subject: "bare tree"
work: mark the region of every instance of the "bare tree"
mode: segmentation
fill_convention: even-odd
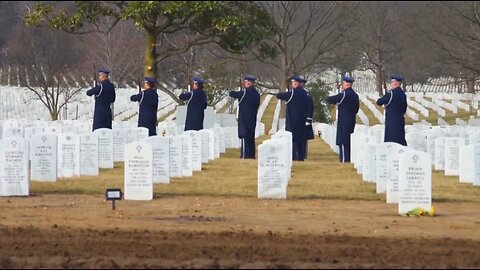
[[[396,2],[360,2],[357,4],[356,15],[361,30],[359,33],[360,40],[362,45],[362,49],[364,53],[364,64],[376,74],[376,90],[379,95],[383,95],[383,89],[386,88],[385,81],[385,67],[387,63],[391,61],[396,51],[400,50],[395,39],[400,31],[402,17],[400,10],[403,4]]]
[[[422,2],[421,7],[427,15],[428,19],[416,21],[427,37],[443,50],[445,56],[450,62],[450,68],[454,68],[459,71],[457,76],[467,81],[467,92],[474,92],[475,88],[475,80],[480,74],[480,3],[473,1],[463,2],[439,2],[434,4],[429,2]]]
[[[343,17],[342,8],[343,3],[333,2],[273,1],[265,1],[261,2],[264,7],[274,19],[277,34],[269,39],[269,44],[274,46],[277,50],[278,54],[276,58],[272,60],[266,59],[263,62],[268,69],[274,73],[270,85],[263,85],[269,88],[284,89],[287,87],[286,80],[291,74],[306,74],[322,66],[327,66],[331,61],[329,53],[337,46],[343,42],[345,31],[350,21],[348,17]]]
[[[89,68],[93,66],[107,68],[112,72],[112,77],[113,81],[116,85],[121,87],[130,82],[136,81],[143,76],[143,62],[144,50],[143,46],[139,46],[139,43],[143,43],[144,38],[144,34],[137,30],[131,21],[122,21],[117,24],[117,26],[108,32],[93,32],[80,37],[85,41],[84,46],[88,62],[92,64]],[[106,22],[105,25],[111,25],[113,22]],[[113,20],[111,17],[106,20]]]
[[[22,46],[11,47],[11,53],[9,53],[10,62],[26,72],[26,76],[21,76],[19,81],[22,86],[30,90],[32,96],[32,100],[40,100],[48,110],[52,120],[57,120],[59,116],[60,111],[71,102],[76,100],[81,90],[80,86],[71,86],[65,79],[68,75],[76,73],[75,66],[82,61],[81,51],[73,37],[59,31],[53,31],[45,29],[25,29],[21,31],[13,42]]]

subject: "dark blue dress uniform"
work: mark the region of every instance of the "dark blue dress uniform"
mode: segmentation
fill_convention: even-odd
[[[185,131],[190,130],[203,130],[204,115],[204,111],[207,107],[207,97],[205,91],[203,90],[203,86],[204,80],[197,78],[193,78],[194,83],[197,83],[200,88],[187,93],[183,93],[179,95],[180,99],[186,102],[187,108],[187,112],[185,126]]]
[[[148,128],[149,132],[149,136],[156,136],[157,121],[158,101],[158,97],[157,90],[152,87],[145,90],[138,94],[130,96],[131,101],[139,102],[139,106],[138,127],[143,127]],[[154,79],[146,77],[145,80],[146,82],[154,83]]]
[[[346,163],[350,163],[351,143],[350,136],[354,131],[355,126],[356,122],[356,116],[359,110],[359,97],[351,87],[343,90],[343,92],[333,96],[329,96],[327,100],[329,104],[334,104],[338,105],[337,133],[336,134],[336,144],[339,146],[340,154],[339,156],[340,162]],[[354,79],[346,76],[343,77],[343,81],[353,83]]]
[[[312,123],[313,121],[314,108],[314,104],[313,99],[309,92],[307,90],[307,116],[305,125],[306,131],[306,136],[307,140],[305,142],[305,159],[307,159],[308,153],[308,140],[310,140],[314,139],[314,135]]]
[[[246,159],[255,159],[255,131],[257,119],[257,115],[258,109],[260,105],[260,95],[254,86],[250,87],[240,91],[230,91],[229,96],[239,100],[238,132],[238,137],[242,140],[241,151],[241,158]],[[244,80],[254,81],[257,79],[252,76],[246,76]]]
[[[93,121],[93,131],[100,128],[107,128],[112,129],[112,113],[111,106],[115,101],[116,96],[115,91],[115,87],[107,78],[97,84],[95,87],[87,91],[87,95],[90,96],[95,95],[95,105]],[[101,70],[98,72],[108,74],[110,71]]]
[[[407,145],[405,138],[405,120],[404,115],[407,109],[407,98],[405,92],[399,87],[393,89],[388,91],[384,96],[378,99],[376,103],[381,106],[385,105],[386,114],[385,117],[385,131],[384,142],[395,142],[405,146]],[[398,76],[393,76],[390,78],[401,82],[402,78]]]
[[[303,89],[304,88],[300,86],[287,92],[279,93],[276,96],[278,99],[286,101],[287,107],[286,117],[285,130],[292,132],[293,146],[293,160],[303,161],[305,157],[305,141],[307,140],[305,124],[307,119],[307,105],[308,101],[307,92]],[[295,76],[291,79],[300,82],[304,80],[300,78]]]

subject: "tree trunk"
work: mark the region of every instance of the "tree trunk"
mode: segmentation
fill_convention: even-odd
[[[156,35],[155,31],[149,30],[147,30],[147,38],[145,54],[144,67],[144,75],[147,77],[151,77],[156,79],[157,70],[155,62],[156,62],[156,45],[155,47],[156,41]]]
[[[376,90],[380,97],[383,96],[383,73],[379,65],[375,67],[376,81]]]
[[[58,120],[58,111],[54,110],[49,110],[50,112],[51,120],[54,121]]]
[[[467,93],[474,93],[475,91],[475,78],[473,77],[469,77],[471,78],[467,78],[466,85],[467,83]],[[459,87],[459,92],[461,91]]]
[[[156,60],[157,56],[156,47],[156,35],[155,31],[147,30],[147,38],[145,55],[144,64],[144,76],[153,78],[157,81],[157,73]],[[167,94],[179,104],[183,103],[175,94],[168,89],[163,88],[160,84],[157,83],[157,89]]]

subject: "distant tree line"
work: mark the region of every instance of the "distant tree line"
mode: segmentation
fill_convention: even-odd
[[[380,96],[386,91],[389,74],[396,73],[404,75],[407,92],[414,83],[428,83],[429,78],[448,76],[455,78],[457,83],[467,84],[467,92],[475,92],[480,72],[480,8],[478,2],[376,2],[243,1],[94,1],[60,2],[2,1],[0,5],[0,64],[21,65],[29,68],[48,65],[60,66],[71,74],[89,77],[95,67],[103,67],[111,70],[115,82],[120,85],[140,79],[144,76],[154,76],[161,83],[158,88],[176,99],[172,92],[173,88],[186,88],[192,75],[203,75],[214,86],[213,90],[237,88],[242,77],[247,73],[257,75],[260,90],[267,92],[285,90],[288,86],[286,79],[293,74],[301,74],[311,81],[318,73],[331,68],[338,70],[338,78],[355,70],[373,70],[376,78],[376,91]],[[45,45],[47,40],[53,46],[31,47],[33,40]],[[48,50],[54,50],[57,57],[45,59]],[[54,43],[72,44],[61,49]]]

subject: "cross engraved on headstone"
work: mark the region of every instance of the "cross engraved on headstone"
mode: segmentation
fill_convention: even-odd
[[[418,162],[419,158],[417,155],[414,155],[413,158],[414,163],[416,164]]]
[[[44,136],[42,136],[42,142],[45,143],[46,141],[46,137]]]
[[[67,141],[70,141],[71,139],[70,135],[69,137],[68,135],[66,138]]]
[[[170,138],[169,141],[170,145],[173,141],[173,139]]]
[[[457,140],[455,138],[453,141],[454,144],[457,144]]]
[[[270,151],[271,153],[275,152],[275,147],[273,146],[270,147]]]
[[[136,148],[137,152],[140,152],[142,148],[139,144]]]
[[[17,144],[17,142],[16,141],[12,141],[12,146],[15,148]]]
[[[105,136],[105,131],[102,131],[102,136]]]

